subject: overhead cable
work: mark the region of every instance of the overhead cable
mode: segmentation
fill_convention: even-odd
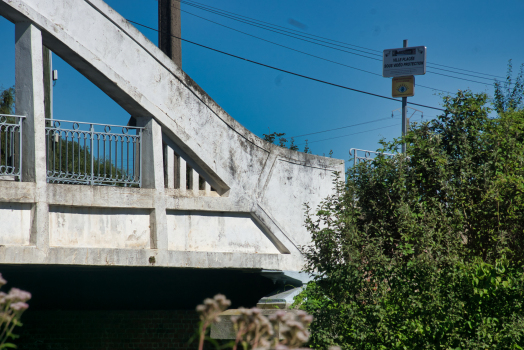
[[[310,80],[337,87],[344,89],[361,93],[381,98],[395,101],[400,102],[400,100],[394,98],[381,95],[365,91],[352,88],[342,85],[333,83],[301,74],[289,71],[259,62],[248,59],[243,57],[232,54],[216,49],[173,35],[171,36],[188,43],[214,51],[220,53],[248,62],[269,68],[278,71]],[[420,104],[411,102],[407,102],[409,104],[432,109],[444,111],[444,109],[439,108]],[[135,24],[154,31],[158,32],[158,30],[156,29],[139,23],[128,19],[128,21]]]
[[[280,44],[243,31],[239,30],[209,19],[192,13],[184,10],[180,9],[181,11],[190,15],[201,19],[215,24],[246,35],[284,48],[306,55],[319,59],[343,66],[370,74],[377,76],[382,77],[382,75],[366,70],[352,66],[336,61],[315,55]],[[444,92],[451,94],[451,92],[422,85],[418,84],[417,86],[433,90]]]
[[[234,20],[263,29],[272,31],[282,35],[290,36],[300,40],[311,41],[291,36],[290,34],[318,41],[332,45],[346,48],[352,50],[363,52],[369,55],[382,56],[382,51],[377,50],[339,41],[316,35],[306,33],[296,30],[252,18],[204,4],[189,0],[176,0],[181,3],[212,13]],[[430,66],[431,64],[453,69],[505,79],[505,77],[491,74],[473,71],[455,67],[448,66],[431,62],[427,64],[432,68],[447,71],[444,69]],[[347,46],[353,46],[366,50],[375,52],[367,52],[355,49]],[[364,57],[380,61],[380,59],[359,55]],[[452,72],[456,74],[471,75],[465,73],[457,72]],[[492,78],[478,77],[484,79],[490,79]],[[335,44],[336,43],[347,45],[346,46]],[[320,46],[330,47],[325,45]],[[325,41],[327,40],[332,41],[332,42]],[[319,45],[319,43],[312,42]],[[321,38],[321,40],[315,38]],[[339,50],[346,52],[345,50]],[[337,48],[329,47],[335,49]]]
[[[399,123],[391,125],[377,128],[376,128],[363,131],[334,137],[318,140],[308,141],[307,143],[308,145],[312,143],[319,142],[336,139],[354,135],[359,134],[365,133],[378,130],[392,127],[402,125]],[[303,145],[306,143],[302,143],[300,144],[296,144],[299,145]]]
[[[388,119],[390,119],[390,117],[385,117],[387,118],[383,118],[365,122],[354,124],[337,128],[319,131],[305,134],[294,136],[291,137],[294,138],[295,138],[307,136],[315,134],[323,133],[338,130],[353,127],[366,124],[372,123],[385,120]]]

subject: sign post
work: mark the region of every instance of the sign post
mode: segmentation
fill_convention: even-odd
[[[407,97],[402,97],[402,136],[405,136],[407,133],[407,120],[406,122],[407,114]],[[402,143],[402,153],[406,154],[406,143]],[[403,46],[405,49],[408,45],[408,40],[406,39],[404,40],[403,41]]]
[[[383,77],[393,77],[392,84],[392,97],[402,97],[402,137],[407,133],[407,125],[406,121],[407,111],[407,97],[414,96],[414,92],[415,82],[414,75],[424,75],[426,72],[426,46],[408,47],[408,40],[403,40],[403,48],[392,49],[384,50],[383,55]],[[402,153],[406,153],[406,144],[402,143]]]

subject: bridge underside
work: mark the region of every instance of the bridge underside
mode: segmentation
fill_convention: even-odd
[[[272,291],[278,286],[258,272],[226,269],[190,269],[147,267],[116,267],[60,266],[48,265],[2,265],[2,274],[9,284],[32,292],[30,311],[23,316],[23,326],[16,331],[22,337],[16,342],[20,350],[59,349],[149,349],[165,347],[171,349],[194,349],[197,344],[186,345],[198,327],[198,317],[194,308],[205,299],[219,293],[225,294],[232,302],[232,308],[255,306],[259,299]]]

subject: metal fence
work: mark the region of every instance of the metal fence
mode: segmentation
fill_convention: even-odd
[[[47,177],[48,182],[53,183],[100,185],[131,186],[141,187],[142,128],[58,120],[50,120],[46,126],[46,143]]]
[[[358,164],[358,162],[366,160],[370,160],[376,157],[376,155],[391,156],[395,156],[395,154],[393,154],[378,152],[372,151],[353,148],[351,148],[349,152],[350,156],[352,156],[354,161],[354,165]],[[359,154],[360,151],[360,156]]]
[[[19,182],[21,179],[22,157],[22,122],[25,117],[13,115],[0,114],[0,179],[18,180]]]

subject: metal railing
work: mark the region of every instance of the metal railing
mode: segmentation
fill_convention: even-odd
[[[392,154],[380,152],[351,148],[349,152],[350,156],[353,156],[354,164],[354,165],[358,164],[358,162],[366,160],[370,160],[372,159],[377,155],[391,156],[395,156],[395,154]],[[358,154],[358,152],[361,152],[361,155]]]
[[[9,179],[21,181],[22,161],[22,122],[25,117],[23,116],[0,114],[0,179]]]
[[[121,126],[78,122],[62,120],[48,120],[46,127],[46,142],[47,180],[51,183],[101,185],[132,186],[141,186],[142,128],[138,127]]]

